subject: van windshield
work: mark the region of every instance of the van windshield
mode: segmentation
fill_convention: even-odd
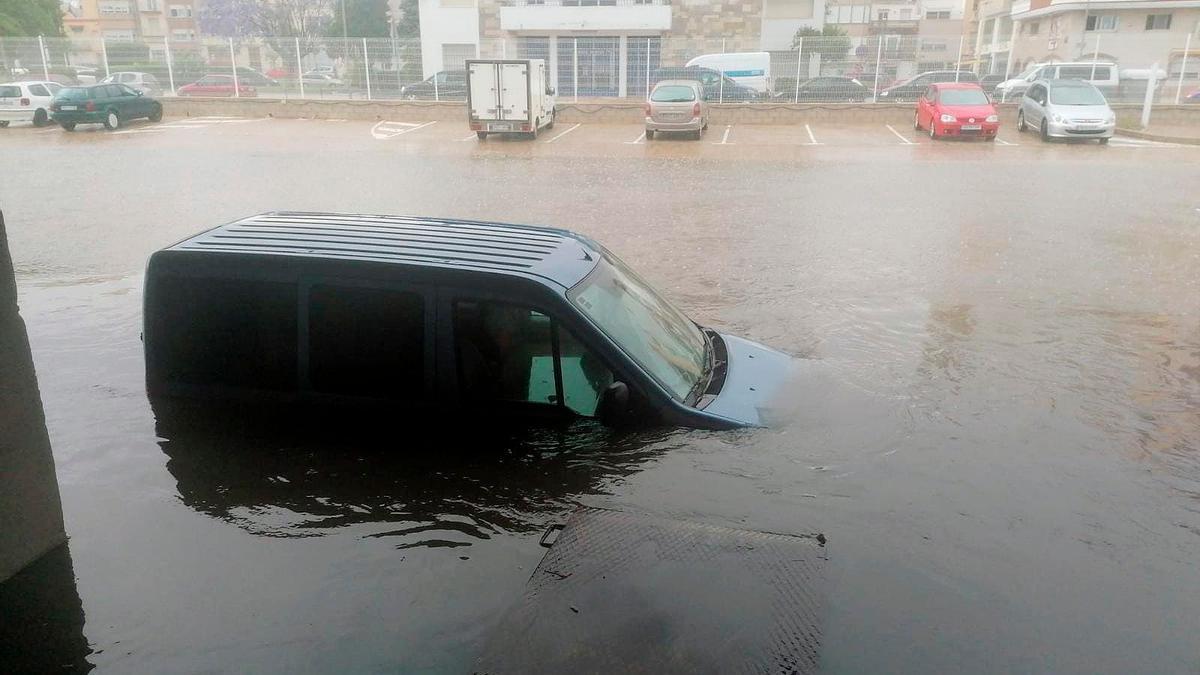
[[[1066,86],[1064,87],[1051,87],[1049,97],[1050,103],[1057,105],[1106,105],[1106,100],[1100,92],[1093,87]]]
[[[651,96],[651,101],[656,102],[690,102],[695,100],[695,90],[691,87],[684,85],[667,85],[655,89]]]
[[[708,340],[698,327],[681,312],[656,293],[617,258],[605,258],[600,261],[596,268],[568,294],[570,300],[632,359],[680,401],[684,401],[706,372]]]

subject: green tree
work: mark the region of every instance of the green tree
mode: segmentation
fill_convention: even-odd
[[[845,30],[831,24],[827,24],[820,30],[809,27],[803,27],[797,30],[793,37],[792,44],[792,49],[801,48],[800,60],[804,61],[813,54],[819,54],[822,61],[844,59],[851,49],[851,42]]]
[[[344,0],[347,30],[343,31],[341,8],[341,0],[335,0],[333,8],[333,20],[328,29],[328,37],[340,37],[344,34],[350,37],[390,37],[387,12],[390,4],[395,4],[398,9],[397,38],[419,38],[419,17],[418,0],[399,0],[393,3],[388,0]]]
[[[62,13],[59,0],[0,0],[0,36],[63,36]]]

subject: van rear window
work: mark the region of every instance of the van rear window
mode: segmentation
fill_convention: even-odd
[[[0,86],[0,98],[15,98],[21,96],[21,88],[14,86]]]
[[[193,385],[219,385],[268,390],[290,390],[296,387],[297,357],[297,292],[295,284],[247,280],[180,277],[162,277],[153,296],[159,362],[166,380],[173,383]]]
[[[394,399],[412,399],[424,396],[425,332],[424,298],[417,294],[398,290],[331,285],[315,285],[309,294],[309,378],[315,390],[326,393]]]

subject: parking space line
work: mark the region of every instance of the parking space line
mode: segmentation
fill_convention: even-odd
[[[897,131],[889,124],[885,124],[885,127],[892,132],[895,136],[899,138],[903,144],[908,145],[915,145],[917,144],[908,139]]]
[[[815,136],[809,124],[805,124],[805,128],[810,139],[810,145],[822,145],[815,138]]]
[[[473,131],[471,134],[463,138],[457,140],[457,142],[464,142],[473,140],[477,138],[477,134]]]
[[[575,125],[563,131],[557,135],[545,141],[546,144],[552,143],[556,141],[580,127],[582,123],[576,123]]]
[[[437,123],[436,120],[420,124],[382,120],[374,125],[371,129],[371,135],[378,140],[385,140],[413,132]]]
[[[713,143],[716,145],[726,145],[735,144],[728,141],[731,131],[732,125],[727,125],[724,131],[721,142]]]
[[[1008,142],[998,137],[996,139],[996,143],[1005,146],[1016,146],[1020,144]]]
[[[147,133],[161,133],[162,128],[148,128],[144,129],[132,129],[120,130],[112,132],[113,135]]]
[[[61,131],[61,128],[55,127],[57,128],[38,130],[33,133],[41,134],[54,133]]]
[[[624,144],[640,144],[644,143],[646,137],[646,133],[644,130],[639,137],[632,141],[625,141]]]

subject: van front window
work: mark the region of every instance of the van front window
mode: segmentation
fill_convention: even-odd
[[[701,330],[681,312],[658,295],[618,259],[601,259],[593,272],[569,292],[570,300],[634,361],[663,386],[678,400],[684,401],[706,372],[708,340]]]

